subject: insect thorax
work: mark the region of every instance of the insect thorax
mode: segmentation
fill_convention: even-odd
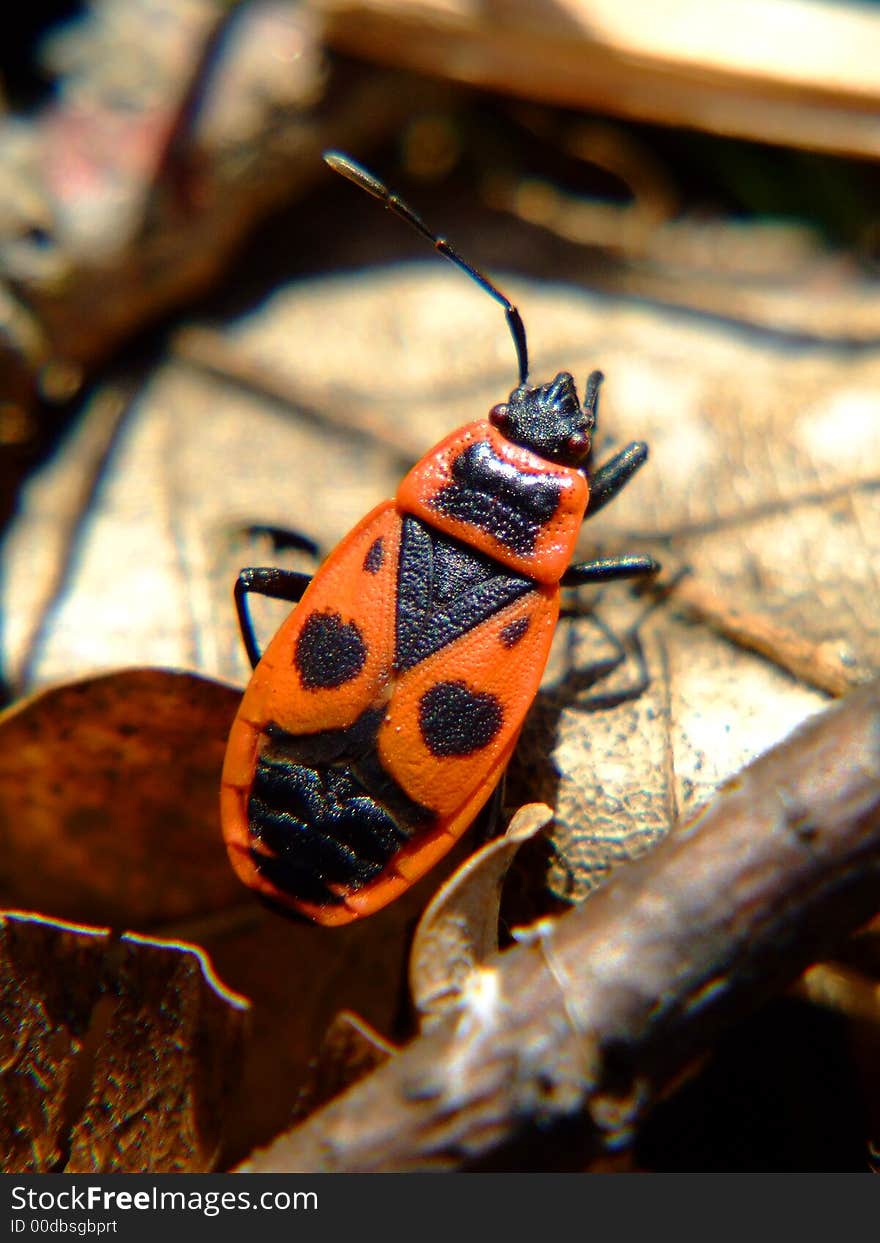
[[[480,550],[511,569],[544,583],[557,582],[569,563],[588,500],[588,488],[584,475],[578,469],[547,461],[525,447],[515,445],[486,421],[468,425],[443,442],[408,473],[397,492],[398,506],[440,530]]]

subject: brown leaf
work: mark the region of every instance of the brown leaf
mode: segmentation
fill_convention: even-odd
[[[219,834],[218,792],[225,740],[239,697],[233,689],[187,674],[156,670],[132,670],[54,688],[17,705],[0,718],[0,893],[5,904],[43,910],[56,917],[144,928],[221,908],[244,896],[228,865]]]
[[[109,930],[79,928],[20,913],[8,912],[0,916],[0,1087],[3,1102],[0,1111],[0,1168],[7,1172],[48,1172],[58,1164],[65,1139],[65,1105],[77,1058],[81,1054],[100,987],[101,969],[110,938]]]
[[[395,1047],[374,1030],[358,1016],[344,1010],[336,1016],[327,1029],[317,1055],[310,1066],[306,1080],[300,1092],[293,1115],[294,1120],[305,1118],[382,1064],[397,1051]]]
[[[230,1094],[240,1079],[247,1000],[228,991],[217,979],[206,956],[196,947],[149,940],[129,934],[121,939],[108,992],[112,997],[111,1008],[97,1046],[92,1091],[73,1133],[67,1172],[198,1172],[212,1170],[218,1150]]]
[[[535,804],[520,808],[511,821],[504,835],[489,842],[464,862],[435,895],[422,915],[413,940],[409,966],[410,993],[423,1030],[427,1030],[457,1002],[466,979],[477,966],[498,949],[498,928],[501,888],[508,869],[519,847],[552,822],[553,814],[549,807]]]
[[[128,936],[112,945],[108,930],[66,925],[37,916],[8,912],[0,916],[0,987],[3,999],[0,1045],[3,1053],[3,1168],[6,1172],[47,1171],[63,1166],[69,1171],[208,1170],[214,1165],[228,1094],[239,1073],[247,1003],[219,983],[206,956],[195,947]]]

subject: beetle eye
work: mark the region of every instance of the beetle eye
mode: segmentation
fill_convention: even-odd
[[[511,421],[509,413],[509,408],[507,403],[502,403],[497,405],[490,411],[489,420],[493,426],[502,431],[509,427]]]
[[[579,431],[572,434],[568,439],[566,443],[567,452],[576,458],[585,455],[590,447],[590,437],[587,431]]]

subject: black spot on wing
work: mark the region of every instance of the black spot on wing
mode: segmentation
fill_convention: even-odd
[[[507,648],[512,648],[523,638],[529,627],[530,623],[530,617],[520,617],[515,619],[503,627],[499,637],[503,646]]]
[[[537,536],[541,528],[558,510],[562,487],[554,476],[524,472],[497,456],[488,442],[479,441],[468,446],[452,463],[451,482],[439,491],[430,502],[432,508],[483,530],[520,556],[534,551]]]
[[[535,584],[529,577],[508,572],[498,562],[457,540],[443,535],[417,518],[407,517],[403,522],[398,579],[395,661],[398,670],[405,671],[447,645],[514,601],[534,590]]]
[[[470,755],[488,746],[497,735],[503,725],[503,710],[500,700],[491,693],[471,690],[464,681],[438,682],[421,696],[418,709],[420,731],[427,748],[437,757],[462,757]]]
[[[376,574],[381,568],[384,561],[384,544],[383,537],[380,536],[371,544],[365,556],[363,563],[363,569],[370,574]]]
[[[304,689],[330,689],[338,687],[355,678],[360,672],[366,660],[367,650],[359,628],[354,622],[344,623],[338,611],[312,612],[305,622],[295,643],[294,662]]]

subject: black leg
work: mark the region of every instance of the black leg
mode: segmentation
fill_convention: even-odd
[[[568,627],[566,663],[568,671],[555,687],[543,692],[564,704],[577,703],[578,710],[586,712],[605,711],[639,698],[651,683],[639,631],[649,609],[621,638],[595,611],[590,613],[591,624],[601,633],[611,650],[609,654],[593,657],[585,667],[577,649],[582,645],[577,642],[573,627]],[[634,680],[616,689],[604,691],[596,688],[625,664],[634,670]],[[574,620],[575,614],[568,614]]]
[[[648,446],[643,442],[633,442],[593,473],[587,476],[590,488],[590,496],[585,517],[589,517],[596,513],[615,496],[647,459],[648,455]]]
[[[627,578],[647,576],[658,572],[661,567],[655,559],[646,555],[626,555],[599,559],[571,565],[562,576],[561,586],[577,586],[607,582]]]
[[[636,679],[627,686],[617,691],[591,694],[587,700],[582,701],[582,706],[594,711],[604,711],[639,699],[650,685],[650,678],[637,624],[622,639],[594,613],[593,622],[599,628],[615,651],[615,655],[610,659],[601,677],[605,677],[622,666],[630,655],[635,659]]]
[[[246,598],[251,593],[292,603],[299,602],[311,580],[311,576],[301,572],[269,567],[244,568],[239,574],[234,590],[235,604],[241,633],[247,655],[252,667],[256,667],[261,657],[258,647]]]
[[[252,538],[267,537],[271,540],[273,549],[277,552],[290,549],[294,549],[308,553],[317,560],[320,556],[320,548],[314,541],[304,534],[293,529],[266,524],[251,524],[241,529],[241,534]]]

